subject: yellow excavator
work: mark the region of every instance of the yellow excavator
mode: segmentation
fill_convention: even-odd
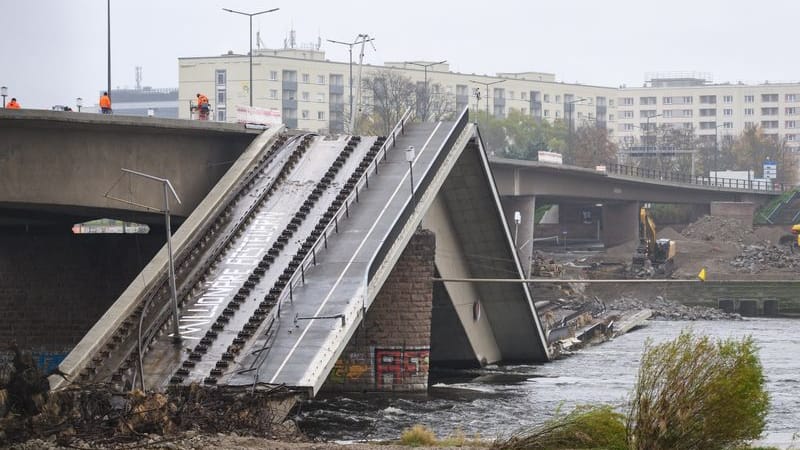
[[[800,224],[796,224],[791,227],[791,235],[781,236],[779,240],[779,244],[789,245],[793,253],[798,249],[800,249]]]
[[[643,275],[649,272],[653,275],[668,277],[674,270],[674,259],[676,252],[676,247],[675,242],[669,239],[658,239],[656,233],[656,227],[647,207],[641,207],[639,215],[639,244],[633,256],[632,263],[632,271],[638,275]],[[652,273],[647,269],[652,267]]]

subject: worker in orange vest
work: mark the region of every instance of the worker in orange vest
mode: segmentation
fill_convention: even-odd
[[[111,101],[108,92],[104,92],[99,101],[99,105],[103,114],[111,114],[112,112],[111,105]]]
[[[209,101],[208,97],[200,93],[196,93],[197,101],[197,108],[200,113],[200,120],[207,120],[208,118],[210,108]]]
[[[17,102],[16,98],[12,98],[11,100],[6,106],[7,109],[20,109],[21,107],[19,103]]]

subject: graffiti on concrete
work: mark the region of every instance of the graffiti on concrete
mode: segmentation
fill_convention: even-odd
[[[424,348],[410,349],[408,348],[375,348],[375,380],[378,388],[383,388],[398,384],[412,384],[416,382],[426,382],[429,369],[430,348]]]

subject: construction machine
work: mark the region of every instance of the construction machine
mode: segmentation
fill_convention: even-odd
[[[789,245],[793,253],[800,247],[800,224],[796,224],[791,227],[791,234],[782,236],[779,239],[779,244],[785,245]]]
[[[666,277],[672,274],[674,270],[674,259],[676,252],[676,247],[675,242],[669,239],[657,239],[655,222],[653,220],[647,207],[641,207],[639,215],[639,244],[633,256],[631,270],[638,275],[643,274],[649,274]]]

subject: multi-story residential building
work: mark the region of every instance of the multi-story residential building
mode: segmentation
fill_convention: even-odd
[[[588,124],[613,129],[615,88],[556,82],[554,74],[536,72],[514,73],[500,73],[494,76],[450,72],[448,64],[414,61],[362,66],[362,78],[384,70],[395,71],[422,85],[427,81],[434,95],[443,96],[452,111],[459,111],[468,105],[476,107],[480,112],[502,117],[513,109],[543,120],[563,120],[575,127]],[[280,111],[284,123],[289,127],[324,132],[341,132],[348,129],[351,108],[350,63],[326,60],[324,53],[316,48],[286,48],[277,50],[254,50],[253,67],[253,106]],[[235,106],[249,104],[249,56],[230,53],[222,56],[179,58],[179,76],[180,118],[190,118],[190,103],[199,91],[210,97],[215,120],[236,121]],[[357,91],[359,66],[353,63],[353,109],[369,108],[372,93],[363,92],[360,103]]]
[[[384,70],[395,71],[421,84],[427,83],[441,90],[432,94],[444,96],[453,112],[470,105],[481,113],[502,117],[513,109],[541,120],[563,120],[573,128],[586,125],[603,127],[624,147],[652,144],[656,129],[665,126],[688,130],[710,142],[723,136],[736,136],[751,126],[759,126],[766,133],[785,138],[788,144],[800,150],[800,83],[767,83],[755,85],[710,82],[710,77],[702,74],[666,74],[649,76],[643,87],[610,87],[557,82],[553,73],[531,72],[482,75],[451,72],[448,63],[407,62],[388,62],[383,65],[364,65],[361,70],[363,78]],[[279,111],[283,121],[288,127],[331,133],[347,131],[350,123],[351,101],[355,110],[370,108],[370,92],[363,92],[360,103],[357,89],[359,68],[357,63],[329,61],[318,45],[305,48],[289,48],[253,51],[253,106]],[[215,120],[236,122],[236,105],[249,105],[249,56],[230,53],[221,56],[179,58],[179,118],[190,118],[190,103],[198,92],[204,92],[211,100]],[[352,91],[350,77],[353,72]]]

